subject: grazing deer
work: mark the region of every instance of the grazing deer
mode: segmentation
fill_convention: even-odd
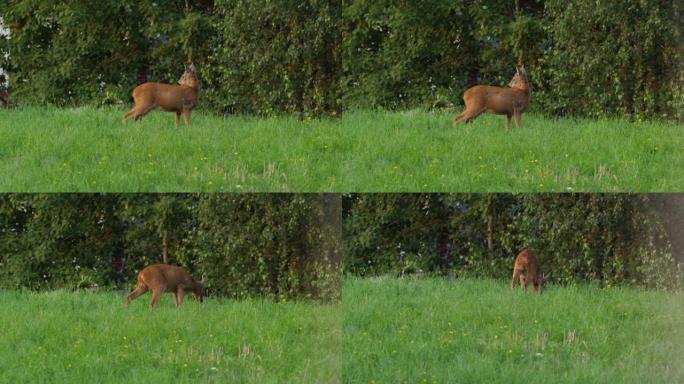
[[[154,108],[159,108],[165,111],[176,112],[175,124],[177,128],[179,124],[180,115],[183,114],[185,125],[189,126],[191,113],[197,104],[199,96],[200,86],[194,64],[186,65],[185,70],[177,85],[149,82],[141,84],[134,89],[132,95],[134,99],[134,106],[132,110],[125,114],[123,120],[125,124],[130,119],[139,120]]]
[[[530,88],[528,78],[524,66],[516,67],[516,73],[509,84],[509,88],[482,85],[478,85],[470,88],[464,92],[463,97],[465,104],[465,111],[452,120],[454,125],[462,121],[468,124],[484,112],[506,115],[506,129],[509,130],[511,115],[515,120],[516,128],[521,128],[521,116],[528,106],[530,98]]]
[[[150,310],[154,307],[160,299],[164,292],[169,292],[173,294],[177,307],[182,306],[183,296],[186,291],[191,292],[200,303],[203,302],[205,278],[198,282],[186,271],[180,267],[164,264],[155,264],[145,268],[138,273],[136,289],[126,297],[126,307],[133,300],[151,289],[153,296],[150,305]]]
[[[520,252],[515,259],[513,274],[511,282],[511,291],[515,288],[516,279],[519,279],[521,286],[526,293],[527,290],[527,285],[532,283],[536,292],[541,293],[543,289],[547,276],[540,274],[536,257],[532,251],[525,249]]]

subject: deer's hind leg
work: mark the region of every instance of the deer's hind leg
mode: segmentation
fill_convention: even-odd
[[[155,108],[155,105],[149,105],[151,106],[142,107],[138,108],[137,105],[134,109],[134,113],[131,118],[132,118],[137,121],[138,120],[139,120],[147,114],[153,109]]]
[[[486,108],[479,109],[481,110],[471,113],[466,117],[465,121],[466,123],[470,123],[486,111]]]
[[[133,116],[135,113],[135,108],[133,108],[133,109],[126,113],[123,118],[123,123],[126,124],[130,118],[133,118]]]
[[[150,303],[150,309],[153,309],[155,305],[159,302],[161,298],[163,293],[165,292],[165,288],[162,286],[154,289],[153,290],[153,295],[152,299]]]
[[[148,287],[142,284],[138,284],[136,288],[132,292],[127,295],[126,302],[126,306],[128,306],[130,302],[130,301],[134,300],[140,296],[148,291]]]
[[[466,110],[461,113],[461,114],[457,116],[453,119],[452,124],[455,125],[465,119],[467,115],[467,110]]]
[[[511,290],[514,290],[516,281],[520,275],[520,271],[516,269],[516,270],[513,271],[513,274],[510,286]]]
[[[516,110],[515,112],[514,110],[514,119],[516,126],[516,128],[521,128],[521,117],[522,113],[521,112]],[[509,119],[510,121],[510,116]]]
[[[478,111],[474,111],[466,109],[462,114],[461,114],[454,119],[453,122],[454,125],[462,121],[464,121],[466,124],[471,122],[485,112],[485,108]]]
[[[184,295],[184,289],[182,286],[178,286],[177,290],[174,294],[176,301],[177,308],[180,308],[182,304]]]
[[[187,109],[183,111],[184,122],[186,127],[189,127],[190,125],[190,120],[191,110]]]

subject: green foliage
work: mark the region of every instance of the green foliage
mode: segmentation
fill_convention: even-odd
[[[291,112],[312,115],[339,112],[339,72],[340,60],[337,52],[340,41],[339,19],[340,1],[255,1],[223,0],[216,2],[215,34],[212,41],[212,50],[208,59],[208,69],[204,72],[207,88],[206,98],[215,110],[222,112],[238,112],[264,115],[279,112]]]
[[[129,102],[131,88],[149,75],[153,81],[176,82],[186,57],[194,57],[203,85],[202,104],[220,113],[274,114],[284,112],[308,115],[336,114],[345,109],[370,108],[440,108],[459,104],[464,89],[477,83],[506,85],[518,59],[522,59],[530,76],[533,92],[531,108],[549,115],[598,116],[626,114],[636,118],[684,118],[684,92],[681,87],[684,70],[684,27],[680,2],[637,1],[483,0],[470,1],[424,0],[407,2],[393,0],[303,1],[229,0],[85,1],[47,2],[35,0],[3,0],[0,16],[11,31],[11,39],[0,38],[0,67],[9,70],[13,97],[19,104],[107,104]]]
[[[352,195],[344,198],[344,272],[363,276],[393,273],[407,265],[407,255],[420,267],[429,271],[504,278],[510,276],[515,255],[524,248],[532,249],[537,255],[543,272],[550,273],[552,281],[568,284],[579,281],[590,281],[608,285],[632,284],[658,288],[681,288],[684,278],[681,269],[673,255],[667,233],[662,226],[662,211],[657,210],[650,195],[607,194],[486,194],[478,195],[447,194],[443,195]]]
[[[549,110],[558,113],[589,116],[626,114],[638,117],[682,117],[682,74],[684,70],[684,29],[681,18],[681,3],[657,1],[574,1],[550,0],[545,3],[550,22],[549,34],[553,44],[546,54],[547,65],[545,69],[551,91],[541,97]]]
[[[62,287],[75,287],[84,283],[102,284],[116,279],[116,273],[111,265],[111,260],[122,251],[122,229],[115,214],[117,198],[112,195],[65,194],[53,195],[7,194],[2,196],[0,239],[0,285],[7,287],[26,287],[34,289],[46,289]]]
[[[332,224],[325,220],[325,204],[335,204],[319,195],[259,194],[218,194],[202,196],[199,208],[199,222],[193,238],[191,251],[197,254],[198,264],[207,274],[212,292],[232,297],[268,296],[280,300],[298,298],[335,299],[339,297],[339,265],[339,239],[334,234],[334,217]]]
[[[344,8],[343,44],[344,98],[346,107],[374,108],[379,106],[393,109],[410,107],[425,103],[435,103],[465,86],[469,69],[475,67],[477,44],[471,32],[473,24],[467,11],[467,6],[462,2],[435,0],[405,2],[388,0],[371,2],[362,0],[347,1]]]
[[[150,264],[163,262],[164,248],[168,249],[168,262],[187,267],[198,278],[203,273],[209,278],[208,287],[211,293],[235,297],[266,296],[278,299],[309,299],[334,300],[339,297],[339,236],[335,236],[335,217],[334,200],[318,195],[242,195],[86,194],[5,194],[0,196],[0,287],[43,289],[90,287],[94,285],[131,287],[139,270]]]
[[[156,81],[175,82],[182,72],[182,65],[191,52],[196,58],[206,55],[209,32],[206,12],[211,1],[189,1],[190,9],[185,9],[184,2],[176,0],[138,1],[90,1],[74,0],[59,2],[48,2],[32,0],[7,0],[0,13],[5,24],[10,27],[11,39],[0,39],[0,52],[10,52],[11,56],[7,59],[0,55],[0,67],[9,69],[13,96],[21,103],[66,105],[122,103],[130,101],[130,93],[141,75],[143,79],[149,74]]]

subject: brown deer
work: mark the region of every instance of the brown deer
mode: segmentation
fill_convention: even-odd
[[[463,95],[465,106],[465,111],[453,119],[453,125],[463,121],[468,124],[484,112],[490,112],[496,114],[506,115],[506,129],[509,130],[511,116],[514,116],[516,127],[521,128],[521,116],[528,106],[530,98],[530,88],[528,78],[523,65],[516,68],[516,73],[509,84],[509,88],[481,85],[477,85],[466,90]]]
[[[125,114],[123,120],[125,124],[130,119],[139,120],[154,108],[159,108],[165,111],[176,112],[175,124],[177,128],[179,124],[180,115],[183,114],[185,125],[189,126],[191,113],[197,104],[200,91],[200,84],[198,80],[196,69],[193,63],[190,64],[185,66],[185,70],[177,85],[149,82],[141,84],[134,89],[132,95],[134,99],[134,106],[132,110]]]
[[[536,257],[534,253],[531,250],[525,249],[519,253],[515,259],[513,274],[511,282],[511,290],[515,289],[516,279],[519,279],[522,288],[526,293],[528,284],[532,283],[534,288],[537,293],[541,293],[543,289],[546,279],[546,275],[540,274]]]
[[[153,296],[150,305],[150,309],[154,308],[164,292],[169,292],[173,294],[177,307],[182,306],[183,296],[186,291],[191,292],[200,303],[203,301],[205,280],[204,276],[200,282],[195,281],[189,273],[181,267],[164,264],[154,264],[145,268],[138,273],[136,288],[126,297],[126,307],[133,300],[151,289]]]

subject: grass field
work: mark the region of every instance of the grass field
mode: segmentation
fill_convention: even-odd
[[[439,279],[403,280],[386,278],[365,280],[351,279],[346,281],[343,293],[344,383],[684,383],[684,322],[684,300],[681,295],[628,289],[601,289],[591,286],[563,287],[551,286],[540,296],[511,293],[504,281],[455,280],[451,282]]]
[[[26,293],[0,290],[0,323],[2,327],[0,339],[0,382],[5,383],[337,383],[341,379],[340,344],[341,332],[339,306],[302,303],[275,303],[263,300],[239,301],[206,300],[201,306],[193,300],[187,300],[182,309],[177,311],[170,295],[166,296],[154,312],[148,311],[149,295],[143,296],[126,309],[123,304],[123,296],[111,293],[100,294],[56,292],[48,293]]]
[[[351,112],[338,119],[301,121],[292,117],[217,117],[201,111],[194,114],[191,128],[174,129],[172,113],[153,112],[141,122],[124,126],[121,122],[124,109],[58,109],[45,107],[0,111],[0,191],[117,191],[155,192],[176,191],[327,191],[333,192],[408,191],[490,192],[503,191],[684,191],[684,128],[674,123],[630,123],[619,120],[551,120],[527,114],[523,119],[524,129],[505,131],[503,116],[484,115],[472,124],[452,127],[450,122],[456,112]]]

